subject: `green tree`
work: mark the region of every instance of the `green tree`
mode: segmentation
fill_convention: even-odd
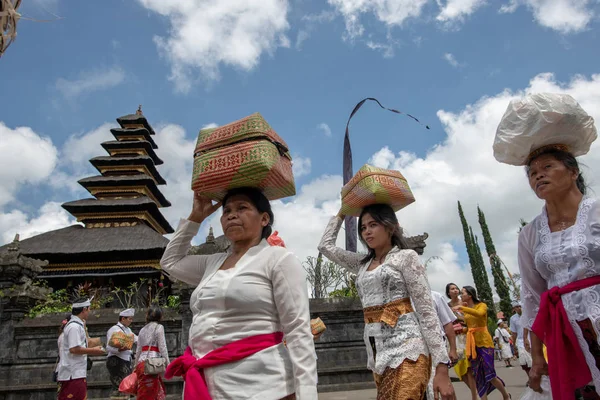
[[[500,298],[500,310],[507,316],[511,315],[512,309],[510,293],[510,289],[503,272],[501,260],[497,254],[484,214],[478,206],[478,215],[479,223],[481,227],[486,251],[490,261],[492,275],[494,280],[494,285],[497,293]]]
[[[480,300],[486,303],[488,307],[488,315],[495,317],[496,313],[492,290],[489,281],[481,249],[478,243],[478,238],[473,233],[472,227],[469,227],[471,237],[471,241],[473,248],[473,252],[475,256],[475,261],[477,265],[477,277],[474,276],[474,278]]]
[[[307,279],[313,290],[313,298],[327,298],[329,291],[335,291],[345,278],[345,273],[342,267],[328,260],[324,261],[321,253],[319,253],[318,257],[307,257],[307,260],[302,264],[307,274]]]
[[[522,218],[519,220],[519,226],[518,233],[520,233],[524,227],[529,223]]]
[[[478,246],[471,229],[467,222],[460,202],[458,202],[458,209],[459,215],[463,229],[464,238],[468,257],[475,285],[480,299],[486,303],[488,307],[488,312],[495,314],[495,309],[484,263],[479,261],[478,254]]]
[[[479,275],[477,269],[477,264],[473,250],[473,244],[472,246],[471,236],[469,232],[469,226],[464,215],[462,207],[460,201],[458,203],[458,209],[459,215],[463,229],[464,238],[468,257],[473,277],[477,286],[477,276]]]

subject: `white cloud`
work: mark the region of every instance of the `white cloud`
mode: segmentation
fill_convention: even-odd
[[[591,5],[594,2],[590,0],[510,0],[509,3],[502,6],[499,11],[502,13],[510,13],[515,12],[520,5],[524,5],[533,12],[534,18],[540,25],[557,31],[564,34],[576,33],[586,29],[595,15]]]
[[[423,156],[401,151],[403,147],[385,147],[372,156],[371,162],[382,167],[399,169],[408,179],[417,201],[397,214],[408,236],[426,232],[430,234],[423,261],[435,255],[442,259],[432,259],[428,265],[428,272],[433,290],[443,291],[446,283],[452,281],[460,285],[472,283],[469,266],[459,259],[458,254],[464,253],[462,230],[457,212],[457,200],[461,200],[467,219],[480,237],[476,209],[478,204],[485,213],[498,253],[512,271],[516,271],[516,245],[519,218],[531,219],[540,212],[542,205],[529,188],[522,169],[497,163],[492,154],[492,143],[496,127],[510,100],[526,93],[543,91],[566,92],[574,96],[595,119],[600,121],[600,74],[589,77],[576,76],[566,83],[557,82],[553,74],[539,74],[532,79],[526,88],[487,95],[455,112],[439,111],[438,116],[448,136]],[[290,249],[302,260],[317,253],[316,247],[328,219],[339,211],[342,178],[337,175],[319,177],[298,188],[298,195],[291,199],[272,202],[276,218],[275,227]],[[169,184],[160,188],[174,206],[162,210],[172,225],[176,226],[178,219],[189,214],[192,202],[190,183],[195,137],[188,138],[181,126],[167,125],[158,128],[155,138],[159,146],[158,154],[166,163],[158,168]],[[11,211],[0,215],[0,230],[5,241],[12,240],[13,233],[23,226],[34,226],[33,221],[59,208],[47,207],[47,212],[33,216],[21,215],[22,211]],[[596,193],[600,192],[600,183],[592,172],[600,170],[600,140],[588,155],[581,158],[590,186]],[[202,228],[195,242],[203,242],[210,225],[214,226],[216,235],[221,234],[218,211]],[[69,223],[59,215],[53,219],[64,225]],[[343,230],[337,243],[343,245]],[[79,158],[71,158],[75,163]]]
[[[55,202],[47,202],[38,210],[35,216],[29,216],[20,210],[14,209],[7,213],[0,213],[0,232],[2,232],[0,239],[0,243],[6,243],[12,241],[17,233],[20,235],[20,239],[23,239],[53,230],[62,228],[75,223],[75,221],[69,213],[61,207],[61,203]]]
[[[543,204],[530,190],[522,168],[500,164],[493,158],[492,145],[496,127],[510,100],[532,92],[565,92],[573,95],[596,120],[600,120],[600,74],[591,77],[575,76],[568,84],[557,82],[553,74],[546,73],[535,76],[526,89],[515,91],[506,90],[494,96],[486,96],[457,113],[439,111],[438,115],[448,136],[444,141],[433,148],[425,157],[403,152],[394,153],[390,148],[382,148],[370,161],[381,167],[399,169],[410,183],[416,199],[415,203],[399,213],[400,220],[409,233],[415,234],[424,231],[430,234],[426,255],[436,255],[444,249],[445,243],[453,243],[463,248],[462,228],[458,217],[456,200],[461,200],[468,222],[479,232],[476,210],[477,205],[481,206],[495,242],[498,253],[512,271],[517,271],[516,252],[518,222],[521,217],[530,220],[539,213]],[[582,163],[588,166],[589,172],[600,170],[600,142],[596,142],[589,154],[581,158]],[[598,193],[600,182],[590,179],[589,184]],[[594,175],[587,173],[588,179]]]
[[[458,22],[462,22],[467,17],[471,15],[479,8],[486,4],[486,0],[447,0],[444,5],[441,0],[436,0],[440,8],[440,12],[436,18],[438,21],[447,23]]]
[[[174,82],[177,91],[188,92],[198,79],[215,80],[219,78],[219,68],[223,65],[249,71],[256,67],[262,54],[266,52],[271,54],[279,47],[289,47],[289,40],[284,36],[289,27],[287,16],[289,5],[287,0],[234,0],[221,2],[204,0],[137,0],[146,8],[168,18],[171,26],[167,37],[156,36],[154,40],[160,52],[169,62],[171,66],[170,80]]]
[[[330,137],[332,136],[332,133],[330,127],[325,123],[321,123],[316,127],[323,132],[325,136]]]
[[[55,84],[55,88],[67,99],[73,100],[81,95],[89,94],[92,92],[111,88],[117,86],[123,82],[125,78],[125,73],[122,68],[116,66],[106,69],[98,69],[82,72],[78,78],[72,79],[59,78]]]
[[[451,53],[445,53],[443,57],[452,67],[457,68],[461,66],[461,65],[457,60],[455,56]]]
[[[310,158],[305,158],[297,156],[293,158],[292,164],[294,176],[297,178],[303,176],[310,174],[311,170],[311,162]]]
[[[58,152],[50,138],[40,136],[29,127],[18,127],[13,130],[0,121],[0,176],[0,208],[14,199],[17,192],[22,184],[37,184],[42,182],[50,176],[58,161]]]
[[[368,47],[372,50],[380,51],[384,58],[392,58],[395,54],[395,48],[399,46],[399,42],[392,37],[391,32],[386,33],[386,42],[379,42],[371,40],[367,40],[365,43],[367,47]]]
[[[116,140],[109,129],[119,127],[114,123],[104,123],[101,126],[83,134],[74,134],[69,137],[61,149],[61,159],[64,164],[73,167],[73,169],[81,169],[89,165],[88,160],[97,156],[107,156],[106,151],[101,147],[101,143],[107,141]]]
[[[389,27],[398,26],[402,26],[404,22],[410,18],[416,18],[420,16],[428,0],[328,0],[329,4],[344,17],[346,28],[345,38],[351,40],[362,36],[364,32],[364,27],[360,21],[361,14],[373,14],[379,21],[384,23]]]
[[[202,126],[201,129],[204,129],[217,128],[219,125],[213,122],[214,123],[209,123]]]
[[[518,8],[520,4],[519,5],[519,0],[510,0],[509,3],[502,5],[500,9],[499,10],[500,13],[511,13],[515,12]]]
[[[296,39],[295,48],[300,51],[303,43],[307,40],[318,25],[324,23],[333,21],[335,17],[335,13],[325,10],[318,14],[314,14],[306,15],[302,17],[302,22],[304,22],[304,26],[298,31]]]

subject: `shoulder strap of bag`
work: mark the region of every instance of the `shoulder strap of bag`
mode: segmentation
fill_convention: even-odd
[[[73,323],[80,326],[84,329],[84,335],[86,336],[85,343],[87,348],[88,344],[87,335],[85,329],[85,328],[83,324],[77,321],[71,320],[66,324],[64,330],[63,328],[63,333],[64,331],[69,324]]]
[[[153,343],[156,343],[156,347],[158,348],[158,341],[156,337],[156,332],[159,324],[157,323],[156,323],[152,337],[152,340],[149,342],[148,349],[146,352],[147,356],[147,358],[149,358],[150,348],[151,348]],[[160,354],[160,351],[159,352]],[[161,355],[162,357],[162,354]]]

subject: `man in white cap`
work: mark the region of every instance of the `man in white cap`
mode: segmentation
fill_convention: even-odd
[[[132,350],[122,348],[118,348],[110,346],[110,341],[113,335],[118,332],[122,332],[127,335],[134,335],[134,343],[137,342],[137,336],[133,333],[129,327],[133,321],[135,311],[132,307],[120,312],[117,324],[110,328],[107,333],[107,351],[108,355],[106,365],[109,373],[113,391],[110,398],[121,398],[119,391],[119,386],[122,380],[132,372]]]
[[[510,319],[510,327],[512,334],[513,343],[515,343],[518,352],[520,365],[527,375],[527,379],[529,379],[529,371],[532,365],[532,358],[528,350],[529,345],[528,338],[525,337],[525,331],[521,322],[522,314],[521,304],[517,300],[512,303],[514,314]]]
[[[57,379],[59,386],[58,400],[85,400],[87,397],[87,356],[103,355],[105,353],[104,349],[100,346],[88,348],[88,339],[85,327],[85,322],[89,315],[91,303],[91,299],[78,299],[72,305],[72,317],[63,330],[63,341],[59,350],[60,356]]]

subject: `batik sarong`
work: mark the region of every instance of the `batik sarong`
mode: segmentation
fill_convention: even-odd
[[[59,390],[57,400],[87,400],[87,385],[86,378],[79,378],[66,381],[59,381]]]
[[[374,374],[377,387],[377,400],[420,400],[424,399],[427,391],[427,387],[431,374],[431,357],[422,355],[415,361],[407,359],[403,361],[401,365],[393,369],[388,367],[382,375]]]
[[[492,380],[497,377],[494,365],[494,348],[476,347],[476,358],[472,359],[471,362],[472,371],[475,378],[477,390],[479,397],[481,397],[492,392],[495,388],[491,383]]]
[[[126,361],[116,356],[111,356],[107,358],[106,365],[109,373],[110,379],[112,386],[113,392],[118,392],[119,386],[122,380],[132,372],[131,363],[130,361]]]
[[[143,361],[138,363],[135,369],[138,379],[137,400],[166,400],[166,392],[164,383],[163,383],[161,375],[144,375],[145,361]]]

